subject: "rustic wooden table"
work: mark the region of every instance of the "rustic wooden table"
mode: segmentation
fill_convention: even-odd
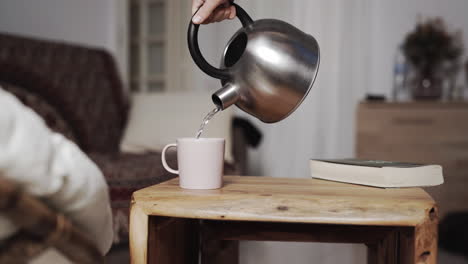
[[[133,195],[130,219],[130,247],[132,263],[197,263],[200,248],[211,241],[252,240],[363,243],[368,246],[368,263],[437,263],[437,209],[434,201],[426,192],[419,188],[381,189],[312,179],[273,178],[268,177],[224,176],[224,188],[216,190],[186,190],[178,187],[178,178],[137,191]]]

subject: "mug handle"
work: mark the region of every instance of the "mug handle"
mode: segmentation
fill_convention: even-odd
[[[165,146],[162,151],[161,158],[163,166],[168,172],[175,174],[179,174],[179,171],[173,169],[167,164],[165,156],[166,151],[170,148],[173,147],[177,148],[177,144],[173,143]]]

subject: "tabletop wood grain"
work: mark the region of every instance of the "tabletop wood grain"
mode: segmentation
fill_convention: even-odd
[[[224,176],[224,185],[221,189],[213,190],[189,190],[180,188],[178,184],[178,178],[156,185],[139,190],[133,194],[132,206],[137,206],[148,215],[220,220],[228,220],[309,223],[392,226],[416,226],[425,220],[432,211],[436,210],[434,201],[425,191],[419,188],[404,188],[384,189],[312,179],[233,176]]]

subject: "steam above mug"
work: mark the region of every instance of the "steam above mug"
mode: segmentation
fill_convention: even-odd
[[[273,123],[284,119],[296,109],[308,94],[316,78],[320,59],[320,53],[318,44],[314,37],[303,32],[288,23],[274,19],[264,19],[253,21],[247,13],[237,4],[233,4],[236,9],[237,15],[243,27],[236,32],[225,47],[221,63],[221,68],[215,68],[206,61],[200,51],[198,43],[198,33],[199,25],[190,22],[188,30],[188,45],[190,53],[195,63],[204,73],[221,80],[223,87],[212,95],[213,102],[223,110],[234,104],[244,111],[267,123]]]

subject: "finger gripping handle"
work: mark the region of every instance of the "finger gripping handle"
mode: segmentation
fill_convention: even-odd
[[[230,74],[228,69],[221,69],[214,67],[208,63],[201,53],[198,42],[198,36],[199,24],[195,24],[191,21],[188,28],[187,38],[189,51],[194,61],[199,68],[204,72],[210,76],[219,79],[225,80],[230,78]],[[236,9],[236,13],[243,26],[243,27],[247,27],[254,22],[247,13],[238,5],[233,3],[233,5]]]

